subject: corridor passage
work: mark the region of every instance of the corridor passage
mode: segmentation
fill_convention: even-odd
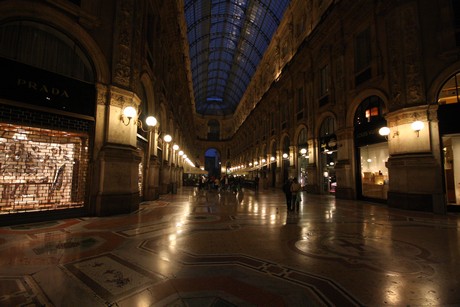
[[[209,191],[200,191],[196,188],[182,187],[174,194],[163,195],[159,200],[143,203],[138,211],[127,215],[98,218],[80,218],[5,227],[0,227],[0,306],[297,306],[460,306],[460,215],[451,214],[444,216],[418,212],[389,209],[385,205],[336,199],[332,196],[308,195],[304,193],[299,214],[287,213],[282,189],[244,190],[240,193]]]

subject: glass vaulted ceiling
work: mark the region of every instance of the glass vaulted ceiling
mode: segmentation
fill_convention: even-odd
[[[271,39],[279,24],[285,10],[291,0],[185,0],[185,14],[186,20],[195,98],[196,112],[202,115],[230,115],[234,113]]]

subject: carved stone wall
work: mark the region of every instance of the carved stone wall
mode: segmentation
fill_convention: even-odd
[[[114,83],[126,88],[129,88],[131,84],[132,68],[132,59],[133,37],[134,0],[117,0],[116,19],[116,24],[114,36],[113,63],[113,76],[112,76]]]

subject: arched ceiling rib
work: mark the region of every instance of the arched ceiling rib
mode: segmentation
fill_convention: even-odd
[[[281,20],[285,10],[291,0],[185,0],[184,7],[187,27],[196,111],[199,115],[233,115],[268,45]]]

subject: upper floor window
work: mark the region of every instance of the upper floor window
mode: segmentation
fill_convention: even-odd
[[[356,36],[355,41],[355,72],[358,73],[369,67],[371,63],[371,50],[370,31],[368,27],[367,29],[361,32]]]
[[[330,116],[326,118],[321,125],[320,130],[320,134],[319,132],[320,137],[326,137],[335,134],[335,119],[332,117]]]
[[[355,85],[358,85],[371,78],[371,58],[372,60],[371,45],[370,31],[368,27],[367,29],[361,32],[356,36],[355,41],[355,49],[354,51],[355,57],[354,61],[355,65]]]
[[[322,67],[320,71],[320,96],[324,96],[328,94],[329,93],[330,81],[330,70],[329,65],[326,65]]]
[[[456,43],[457,46],[460,46],[460,1],[456,0],[452,0],[451,2],[452,4],[454,23],[454,27]]]
[[[210,141],[218,141],[220,137],[220,123],[216,120],[210,120],[208,123],[208,134],[207,139]]]
[[[297,110],[298,112],[302,110],[303,110],[304,106],[304,91],[303,87],[302,87],[298,89],[297,106]]]
[[[304,117],[303,113],[304,109],[304,88],[302,87],[298,89],[297,94],[297,120],[299,120],[303,118]]]
[[[284,91],[283,99],[285,100],[285,103],[281,103],[280,105],[281,123],[281,127],[282,129],[286,129],[288,127],[289,117],[289,108],[290,104],[289,101],[288,90]]]

